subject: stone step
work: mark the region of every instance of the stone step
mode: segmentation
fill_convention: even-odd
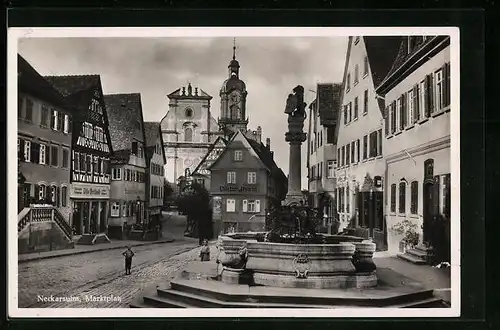
[[[432,248],[426,246],[421,244],[420,244],[416,246],[415,245],[415,249],[419,251],[423,252],[427,254],[432,251]]]
[[[423,290],[385,297],[376,295],[372,298],[367,298],[364,293],[357,293],[346,296],[345,290],[319,290],[284,288],[256,287],[250,287],[246,285],[229,285],[219,282],[207,280],[186,280],[174,279],[170,284],[172,290],[197,296],[197,300],[201,297],[229,303],[248,303],[253,306],[255,305],[262,306],[266,304],[275,304],[300,307],[313,306],[326,306],[318,308],[338,308],[342,306],[371,307],[379,307],[388,306],[426,299],[433,297],[433,290]]]
[[[198,306],[194,305],[190,305],[185,303],[182,301],[170,299],[161,296],[155,295],[157,296],[145,296],[143,297],[145,306],[146,305],[150,308],[198,308]]]
[[[350,306],[316,305],[314,304],[303,304],[281,303],[270,303],[255,301],[251,301],[251,298],[246,298],[245,301],[225,301],[204,296],[191,293],[188,293],[170,289],[166,289],[166,290],[158,288],[158,294],[160,298],[164,298],[170,301],[178,302],[189,306],[193,306],[201,308],[256,308],[254,307],[263,308],[319,308],[326,309],[335,307],[336,308],[346,308]]]
[[[405,303],[401,304],[399,304],[389,307],[396,308],[447,308],[449,307],[442,299],[435,297],[431,297],[433,298],[430,298],[418,301]]]
[[[405,254],[398,254],[397,257],[415,264],[422,265],[427,263],[423,260],[407,253],[403,253]]]
[[[423,259],[421,260],[425,261],[428,255],[426,254],[428,253],[418,249],[409,249],[405,251],[407,252],[406,253],[418,258]]]

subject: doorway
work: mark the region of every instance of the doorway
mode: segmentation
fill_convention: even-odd
[[[423,185],[423,242],[428,243],[430,238],[429,236],[430,232],[430,228],[432,223],[434,214],[433,215],[434,195],[434,185],[432,181],[426,181]]]

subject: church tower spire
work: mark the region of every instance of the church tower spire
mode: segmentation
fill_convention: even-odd
[[[245,83],[239,78],[239,63],[236,59],[236,41],[234,37],[233,42],[233,54],[228,66],[229,76],[224,82],[220,91],[221,103],[221,116],[219,119],[219,126],[221,130],[232,132],[239,130],[246,132],[247,130],[248,119],[246,115],[246,99],[247,93]]]

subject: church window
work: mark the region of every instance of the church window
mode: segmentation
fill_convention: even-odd
[[[187,142],[191,142],[193,137],[193,132],[191,128],[186,128],[185,131],[184,138],[185,136],[185,141]]]
[[[185,116],[188,118],[192,117],[193,113],[192,109],[188,108],[185,110]]]
[[[241,119],[241,113],[240,109],[236,106],[233,105],[231,108],[231,118],[234,119]]]

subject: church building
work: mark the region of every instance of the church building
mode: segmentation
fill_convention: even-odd
[[[207,153],[213,143],[220,134],[216,120],[212,117],[210,109],[212,96],[190,84],[186,87],[180,88],[168,95],[169,101],[169,110],[166,115],[161,121],[161,130],[164,148],[167,160],[166,175],[166,179],[172,183],[176,183],[179,177],[184,176],[187,168],[191,173]]]

